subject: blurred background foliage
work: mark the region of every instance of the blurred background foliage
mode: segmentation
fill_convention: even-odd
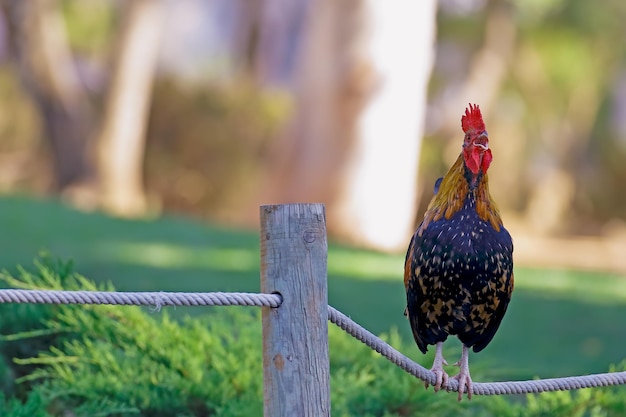
[[[290,105],[288,97],[277,92],[262,91],[245,79],[228,87],[211,86],[199,89],[182,86],[174,80],[160,80],[155,87],[155,97],[150,118],[145,167],[148,193],[154,196],[163,210],[197,216],[209,216],[233,223],[242,220],[233,209],[250,203],[250,197],[261,184],[263,177],[263,165],[267,163],[272,140],[287,119]]]
[[[600,234],[608,221],[624,221],[623,167],[620,161],[624,155],[624,110],[623,106],[624,46],[615,40],[624,38],[624,27],[618,22],[626,13],[626,7],[619,1],[608,1],[593,5],[583,1],[553,1],[469,2],[465,12],[459,12],[462,2],[444,1],[440,5],[437,60],[431,83],[430,102],[431,117],[426,118],[429,127],[421,173],[440,172],[449,161],[451,155],[441,160],[448,142],[440,139],[445,126],[448,101],[458,102],[459,93],[465,91],[468,72],[487,72],[488,76],[476,77],[482,84],[474,89],[493,92],[484,94],[490,110],[487,125],[501,163],[494,164],[491,178],[492,190],[503,209],[517,213],[535,233],[553,233]],[[498,31],[493,37],[483,34],[497,18]],[[485,66],[476,67],[477,56]],[[431,174],[428,183],[437,175]]]
[[[624,229],[626,170],[622,162],[626,153],[626,81],[623,19],[626,12],[624,2],[607,0],[595,5],[582,0],[567,1],[545,0],[523,1],[443,0],[438,3],[436,52],[425,114],[425,136],[422,147],[417,189],[420,206],[415,215],[416,222],[428,201],[433,181],[443,173],[459,150],[458,117],[468,100],[481,103],[496,154],[491,179],[492,191],[503,210],[527,229],[540,235],[569,234],[599,235]],[[175,21],[174,2],[168,2],[172,28],[162,45],[146,131],[144,175],[150,212],[175,212],[236,223],[254,224],[254,209],[266,195],[258,191],[273,187],[270,171],[277,165],[276,155],[285,144],[280,139],[293,114],[293,52],[269,81],[259,75],[259,35],[262,23],[255,19],[255,6],[245,2],[209,2],[203,6],[187,2],[180,15],[199,14],[185,33],[186,21]],[[47,194],[58,191],[51,171],[54,163],[39,112],[20,84],[15,62],[5,45],[0,70],[0,168],[0,186],[3,190]],[[111,58],[124,7],[119,2],[100,0],[87,2],[63,0],[59,4],[77,71],[96,113],[103,111],[104,95],[111,76]],[[198,22],[217,25],[209,30],[193,29]],[[294,46],[302,30],[291,28]],[[410,41],[396,48],[412,49]],[[195,36],[192,48],[183,44]],[[181,50],[171,52],[178,40]]]

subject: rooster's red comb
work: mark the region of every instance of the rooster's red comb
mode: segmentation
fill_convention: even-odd
[[[483,121],[481,112],[478,105],[473,105],[470,103],[468,108],[466,108],[465,113],[461,120],[462,124],[462,130],[466,133],[470,130],[477,132],[481,132],[485,131],[485,126]]]

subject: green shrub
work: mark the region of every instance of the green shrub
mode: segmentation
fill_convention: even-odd
[[[424,383],[412,377],[396,366],[392,364],[375,352],[349,336],[337,327],[331,324],[329,330],[329,336],[331,367],[331,396],[333,415],[338,417],[357,416],[370,417],[456,415],[460,415],[464,407],[456,401],[456,397],[442,392],[435,396],[432,388],[425,390]],[[384,337],[389,344],[406,352],[417,352],[417,347],[404,346],[397,331],[392,331],[388,337]],[[424,361],[432,361],[430,354]]]
[[[5,394],[0,393],[0,414],[4,417],[50,417],[46,410],[44,402],[37,390],[33,390],[30,394],[25,402],[23,402],[16,398],[8,398],[3,395]]]
[[[5,335],[0,338],[0,390],[6,394],[23,397],[24,393],[30,391],[30,384],[14,385],[15,380],[31,373],[34,367],[15,364],[15,359],[21,359],[30,358],[52,347],[59,346],[63,340],[73,335],[50,328],[45,324],[54,318],[59,311],[60,306],[52,305],[20,304],[0,304],[0,334]],[[33,271],[18,267],[20,279],[14,278],[7,273],[0,274],[0,278],[5,285],[13,288],[52,289],[63,289],[71,278],[72,272],[72,264],[55,261],[46,255],[35,261],[35,267]]]
[[[74,335],[28,359],[16,359],[17,364],[31,367],[33,371],[17,381],[41,384],[38,389],[49,409],[61,414],[62,410],[71,410],[77,415],[100,415],[193,416],[217,415],[244,416],[257,414],[261,408],[262,389],[261,360],[261,331],[258,317],[239,309],[232,309],[202,318],[186,318],[179,322],[171,320],[165,311],[158,314],[148,313],[140,308],[93,305],[64,305],[57,308],[53,317],[42,313],[44,327],[52,334]],[[5,280],[20,288],[58,288],[59,282],[47,283],[26,279],[18,280],[5,276]],[[81,276],[73,274],[64,281],[67,289],[97,290],[96,286]],[[11,338],[23,342],[29,339],[28,332]],[[40,264],[40,276],[49,276],[50,269]]]

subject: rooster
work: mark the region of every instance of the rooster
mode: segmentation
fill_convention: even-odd
[[[422,221],[412,238],[406,255],[404,281],[407,297],[407,308],[405,312],[408,316],[415,341],[421,352],[426,353],[429,345],[435,345],[435,357],[431,371],[436,375],[435,391],[448,387],[448,375],[443,368],[447,363],[442,354],[443,343],[449,335],[456,335],[462,343],[462,356],[456,364],[460,369],[455,377],[459,384],[458,397],[460,401],[465,391],[470,399],[473,391],[468,362],[469,349],[478,352],[484,349],[493,338],[507,309],[514,285],[512,252],[513,246],[511,236],[504,227],[498,210],[489,192],[487,174],[492,158],[488,137],[479,107],[471,104],[460,121],[465,134],[462,152],[447,174],[435,184],[435,192]]]

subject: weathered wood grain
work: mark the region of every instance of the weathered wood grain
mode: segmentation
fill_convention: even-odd
[[[263,205],[260,210],[261,224],[261,291],[265,293],[280,293],[284,300],[279,308],[262,307],[263,335],[264,411],[265,417],[308,417],[330,416],[330,404],[327,287],[327,243],[324,206],[320,204]]]

